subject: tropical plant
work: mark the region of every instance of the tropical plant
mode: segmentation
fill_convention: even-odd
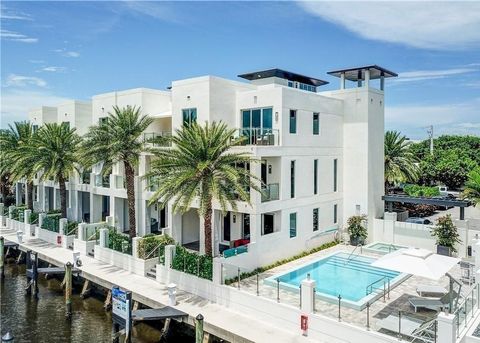
[[[67,218],[67,198],[66,183],[71,175],[77,170],[77,152],[81,139],[77,134],[75,128],[69,128],[67,125],[54,123],[47,123],[40,128],[29,146],[22,147],[19,152],[31,156],[35,156],[32,166],[32,172],[41,174],[40,178],[42,181],[52,179],[59,184],[60,194],[60,201],[61,217]]]
[[[161,181],[158,188],[151,199],[150,204],[160,201],[161,206],[165,206],[169,201],[173,201],[172,208],[174,212],[183,213],[187,211],[195,199],[199,200],[198,214],[203,217],[205,236],[205,251],[206,255],[212,256],[212,203],[214,199],[220,204],[222,211],[226,213],[228,204],[233,210],[237,209],[237,199],[250,203],[250,189],[261,192],[260,180],[252,174],[247,166],[254,161],[248,154],[241,152],[230,152],[231,148],[242,143],[242,139],[232,139],[236,130],[226,128],[226,124],[214,122],[203,126],[194,123],[178,129],[172,139],[173,147],[169,149],[159,149],[155,151],[156,159],[151,162],[151,171],[145,176],[149,178],[154,177]]]
[[[450,214],[446,215],[438,218],[435,226],[432,230],[432,236],[436,237],[436,245],[441,246],[448,247],[451,251],[456,252],[455,244],[461,242],[459,233],[458,233],[457,229],[453,223]]]
[[[396,131],[388,131],[385,133],[384,152],[385,182],[385,190],[386,194],[391,185],[403,182],[413,182],[417,180],[418,176],[418,168],[416,164],[418,162],[413,153],[409,149],[410,142],[405,136],[401,136],[400,132]]]
[[[140,258],[145,259],[156,257],[158,256],[161,260],[164,252],[165,245],[172,245],[176,242],[170,236],[166,235],[160,235],[148,234],[143,237],[138,243],[138,254]],[[159,254],[155,254],[155,250],[157,250]]]
[[[35,134],[33,127],[30,122],[24,121],[22,122],[15,122],[13,126],[9,124],[9,128],[0,132],[0,158],[2,162],[0,164],[0,172],[2,179],[7,177],[9,182],[13,183],[24,178],[26,179],[26,202],[28,209],[33,210],[33,180],[35,173],[32,166],[36,158],[36,154],[26,153],[31,150],[27,148],[32,144]],[[6,199],[6,192],[4,195]]]
[[[366,215],[355,215],[348,218],[347,223],[347,231],[350,237],[351,244],[354,245],[363,244],[368,235],[367,229],[364,225],[367,219]]]
[[[111,171],[112,166],[118,163],[123,164],[125,172],[127,197],[129,216],[129,233],[131,238],[136,236],[135,189],[134,188],[135,168],[138,164],[140,155],[148,149],[141,138],[142,134],[153,121],[153,119],[141,114],[141,109],[134,106],[129,106],[122,108],[114,106],[113,113],[109,113],[106,123],[93,126],[86,135],[81,148],[81,162],[85,167],[89,168],[98,163],[103,163],[102,176]]]
[[[468,174],[468,179],[465,185],[466,187],[462,193],[462,197],[467,199],[471,201],[475,206],[480,206],[480,165],[474,169]]]
[[[420,197],[428,197],[439,196],[440,192],[437,186],[432,187],[417,185],[405,185],[403,188],[404,192],[408,194],[409,196]]]

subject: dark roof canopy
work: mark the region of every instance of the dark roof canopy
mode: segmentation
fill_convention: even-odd
[[[243,78],[249,80],[254,80],[272,77],[276,77],[292,81],[296,81],[302,83],[314,86],[320,86],[328,84],[329,82],[322,80],[302,75],[286,71],[281,69],[276,68],[267,70],[259,71],[238,75],[238,77]]]
[[[423,204],[439,206],[444,206],[465,207],[469,207],[471,204],[471,202],[466,200],[450,199],[435,198],[421,197],[416,197],[404,195],[392,194],[389,194],[382,196],[382,200],[389,202],[411,203],[416,204]]]
[[[388,77],[394,77],[399,76],[393,72],[379,66],[375,65],[369,65],[367,66],[330,71],[328,74],[336,77],[340,77],[343,72],[345,75],[345,79],[352,81],[365,80],[365,70],[370,70],[370,78],[371,80],[380,78],[381,76]]]

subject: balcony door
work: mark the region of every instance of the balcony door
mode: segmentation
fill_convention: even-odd
[[[267,133],[271,133],[272,127],[272,108],[264,108],[262,109],[256,109],[242,110],[242,127],[243,135],[247,136],[250,140],[250,144],[255,144],[257,137],[261,136]]]

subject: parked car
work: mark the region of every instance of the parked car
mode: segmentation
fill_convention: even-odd
[[[411,223],[420,224],[429,225],[433,223],[429,220],[429,219],[417,217],[411,217],[406,219],[406,222]]]

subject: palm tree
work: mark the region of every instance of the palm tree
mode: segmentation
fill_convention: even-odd
[[[388,131],[385,133],[384,152],[385,176],[385,192],[387,193],[389,186],[396,183],[405,182],[415,182],[418,178],[419,172],[416,159],[413,153],[408,149],[411,143],[405,136],[401,136],[400,132],[396,131]]]
[[[221,207],[223,212],[226,212],[228,204],[233,210],[237,209],[236,201],[241,200],[250,203],[249,187],[260,192],[259,179],[250,173],[246,166],[252,161],[248,154],[231,152],[229,151],[233,146],[241,144],[241,140],[232,140],[235,130],[227,128],[226,124],[213,122],[211,125],[207,124],[203,127],[196,124],[187,125],[178,130],[172,138],[173,147],[169,149],[159,149],[154,152],[156,157],[151,164],[151,171],[145,177],[154,177],[160,180],[159,187],[150,200],[150,204],[159,201],[164,207],[169,201],[173,201],[172,208],[174,212],[184,213],[190,208],[193,201],[198,198],[199,202],[199,215],[203,217],[205,236],[205,252],[207,256],[212,256],[212,200],[217,200]]]
[[[33,140],[31,145],[22,148],[19,152],[31,156],[35,156],[35,160],[32,165],[32,170],[41,174],[41,181],[52,179],[59,184],[60,193],[61,213],[62,217],[66,219],[67,202],[66,183],[71,175],[77,170],[77,152],[81,139],[77,134],[75,128],[69,128],[66,124],[49,123],[43,125],[38,131]]]
[[[15,122],[13,126],[9,124],[9,128],[0,132],[0,144],[2,148],[0,154],[2,161],[0,168],[1,170],[2,178],[7,177],[10,182],[20,181],[24,177],[26,180],[26,191],[27,189],[26,204],[28,209],[33,210],[33,180],[35,173],[32,168],[32,165],[35,159],[31,154],[20,153],[24,147],[27,147],[31,145],[35,135],[32,124],[26,121],[21,122]]]
[[[140,139],[142,134],[153,121],[153,119],[141,114],[141,109],[134,106],[129,106],[122,108],[114,106],[114,110],[111,114],[110,112],[106,123],[93,126],[86,135],[81,150],[81,161],[84,166],[91,167],[98,163],[103,163],[103,167],[102,174],[106,174],[112,167],[115,163],[122,163],[125,171],[127,196],[129,215],[129,233],[131,238],[136,236],[135,189],[134,188],[135,168],[138,163],[140,155],[147,150],[144,142]]]
[[[468,174],[468,179],[465,185],[466,186],[461,196],[470,200],[476,206],[480,206],[480,166],[479,165]]]

